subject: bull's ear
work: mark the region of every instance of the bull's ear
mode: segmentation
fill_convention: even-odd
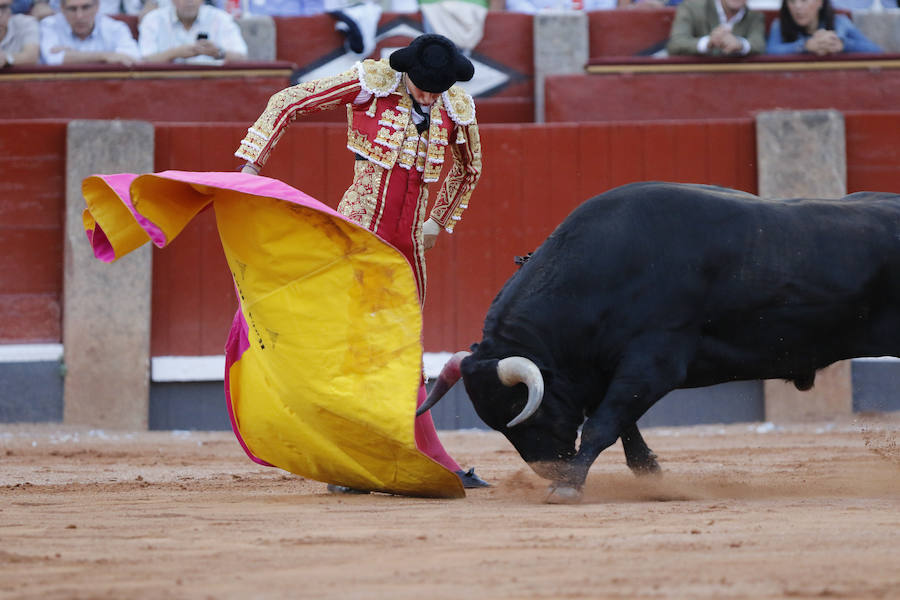
[[[479,345],[479,343],[475,342],[470,345],[470,351],[474,353],[477,349]]]

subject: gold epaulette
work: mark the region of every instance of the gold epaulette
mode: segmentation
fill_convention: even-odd
[[[357,68],[361,85],[364,90],[371,93],[377,97],[384,97],[396,90],[401,80],[402,73],[396,71],[391,68],[387,59],[378,60],[368,59],[357,64]]]
[[[443,94],[444,105],[450,117],[456,124],[465,126],[472,124],[475,120],[475,106],[473,98],[460,87],[454,85]]]

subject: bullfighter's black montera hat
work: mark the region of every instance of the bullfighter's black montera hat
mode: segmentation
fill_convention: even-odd
[[[405,48],[393,52],[389,58],[390,65],[394,70],[407,73],[413,84],[421,90],[432,93],[442,93],[459,81],[468,81],[474,76],[474,67],[471,61],[461,53],[452,41],[443,36],[435,34],[424,34],[416,38]]]

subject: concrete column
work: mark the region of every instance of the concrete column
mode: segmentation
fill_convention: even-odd
[[[154,133],[152,125],[146,122],[76,120],[69,123],[67,133],[66,221],[65,225],[63,337],[65,372],[63,422],[115,429],[147,429],[149,408],[150,314],[152,263],[150,243],[109,265],[96,260],[83,230],[82,218],[85,202],[81,192],[81,181],[89,175],[122,172],[144,173],[153,171]]]
[[[276,31],[274,19],[269,16],[246,16],[237,20],[243,37],[248,47],[248,59],[252,61],[267,62],[276,60]]]
[[[843,116],[837,110],[817,111],[780,111],[760,113],[756,119],[758,175],[759,195],[766,198],[783,198],[800,197],[836,199],[846,195],[846,148]],[[851,361],[843,361],[817,372],[814,388],[807,392],[800,392],[791,384],[778,380],[764,381],[765,409],[766,420],[776,422],[821,420],[852,412]]]
[[[852,20],[864,35],[877,44],[887,53],[900,53],[900,10],[892,9],[879,11],[865,10],[857,10],[852,12]]]
[[[589,56],[588,22],[587,15],[582,11],[561,11],[542,11],[534,16],[534,49],[535,71],[534,81],[535,113],[535,123],[545,123],[545,101],[544,80],[547,75],[583,73]]]

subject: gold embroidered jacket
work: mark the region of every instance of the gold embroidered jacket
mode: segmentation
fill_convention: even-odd
[[[450,146],[453,162],[429,216],[451,233],[465,208],[482,171],[480,139],[475,114],[474,100],[457,85],[443,93],[430,108],[430,128],[420,136],[411,120],[412,99],[401,82],[403,74],[391,69],[387,61],[365,60],[350,70],[339,75],[303,83],[280,91],[271,97],[265,111],[249,129],[235,155],[261,167],[289,124],[300,115],[337,108],[342,105],[348,105],[348,149],[389,170],[397,165],[406,169],[417,168],[426,183],[437,181],[443,166],[446,147]],[[371,94],[371,101],[361,106],[352,105],[362,90]],[[421,150],[424,140],[426,151]]]

